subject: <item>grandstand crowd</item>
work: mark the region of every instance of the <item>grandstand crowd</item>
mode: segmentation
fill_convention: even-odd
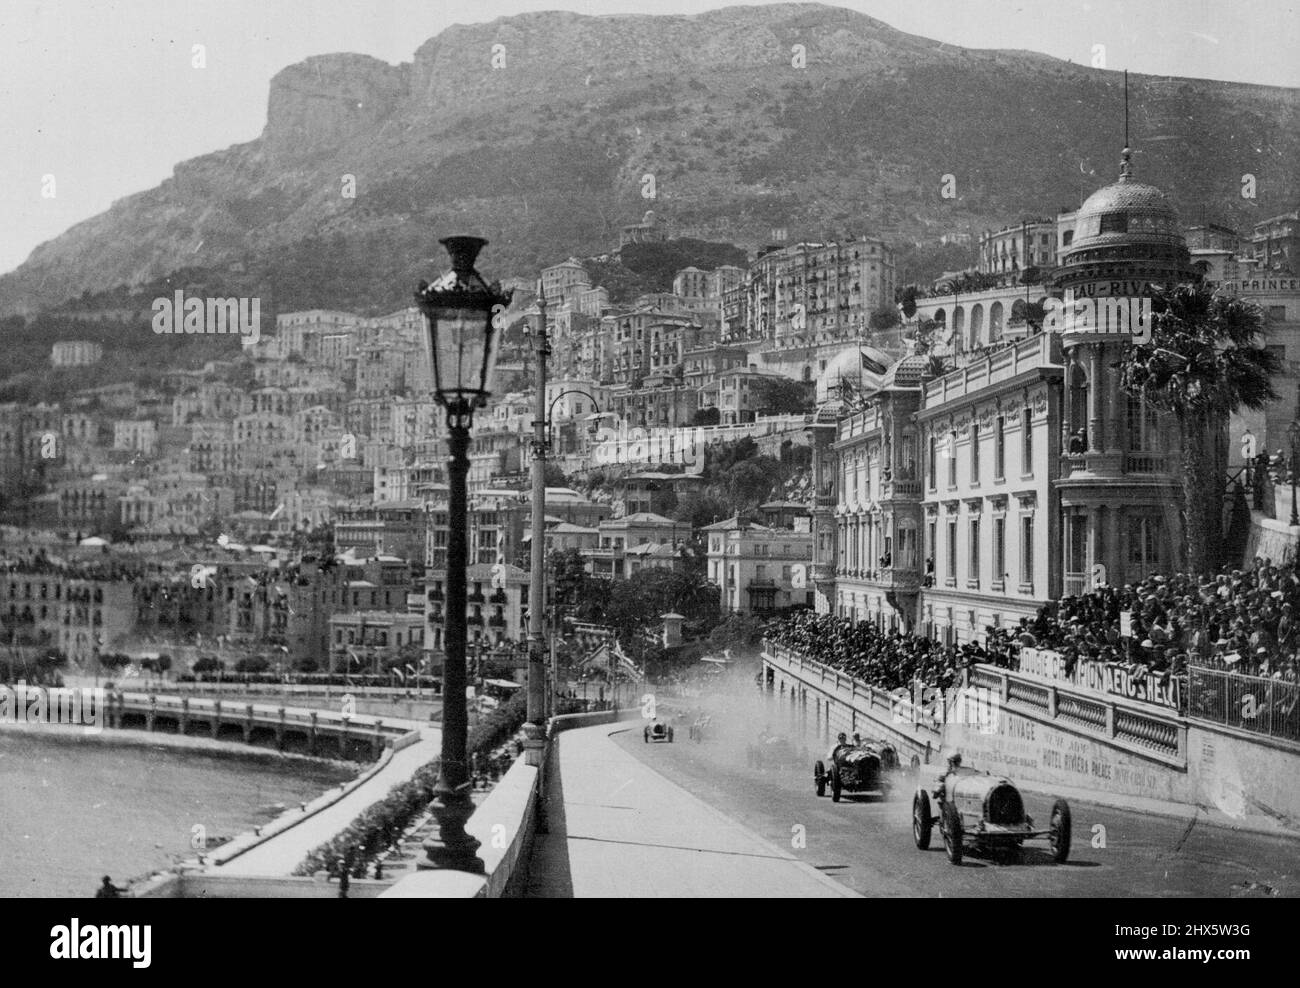
[[[955,646],[907,632],[881,630],[874,623],[803,611],[787,617],[767,632],[769,639],[882,689],[911,688],[915,683],[946,688],[959,680],[962,669],[977,662],[1012,667],[1022,647],[1051,649],[1062,654],[1069,674],[1082,659],[1119,665],[1133,673],[1165,679],[1196,665],[1294,683],[1300,680],[1300,571],[1294,562],[1278,565],[1258,557],[1248,569],[1226,569],[1202,581],[1188,574],[1156,575],[1123,587],[1104,587],[1044,605],[1035,617],[1006,628],[987,628],[983,643],[970,642]]]

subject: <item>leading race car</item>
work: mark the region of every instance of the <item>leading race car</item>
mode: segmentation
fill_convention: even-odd
[[[822,760],[816,760],[813,769],[816,796],[823,797],[829,784],[833,802],[839,802],[842,792],[887,796],[892,782],[888,774],[900,768],[900,763],[896,749],[886,741],[861,741],[856,735],[853,743],[841,743],[834,748],[828,764]]]
[[[674,736],[673,726],[658,718],[643,727],[643,738],[645,743],[666,741],[672,744]]]
[[[1002,852],[1010,859],[1018,859],[1025,840],[1047,837],[1054,861],[1064,863],[1068,858],[1071,841],[1071,818],[1068,803],[1059,797],[1053,804],[1046,829],[1035,826],[1033,819],[1026,813],[1020,792],[1010,780],[954,765],[950,759],[949,768],[932,791],[918,786],[912,802],[912,826],[915,845],[920,850],[929,849],[933,825],[938,824],[948,859],[955,865],[961,864],[966,846],[979,853]]]

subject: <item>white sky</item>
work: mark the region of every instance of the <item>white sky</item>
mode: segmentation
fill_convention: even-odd
[[[5,148],[0,161],[0,272],[15,268],[37,244],[102,211],[123,196],[152,187],[168,176],[177,162],[255,138],[264,126],[269,79],[280,69],[311,55],[343,51],[362,52],[392,63],[410,60],[417,46],[454,22],[482,22],[527,11],[565,9],[587,14],[696,13],[746,0],[541,0],[478,0],[467,7],[440,0],[71,0],[3,0],[0,4],[0,126]],[[843,0],[836,5],[859,10],[904,31],[967,47],[1029,49],[1087,64],[1094,44],[1105,44],[1107,68],[1300,87],[1300,1],[1272,0]],[[193,44],[206,45],[207,68],[191,67]],[[55,199],[40,196],[44,175],[55,176]]]

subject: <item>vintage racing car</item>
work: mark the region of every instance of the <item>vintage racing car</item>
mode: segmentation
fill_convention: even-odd
[[[887,795],[891,782],[887,774],[901,767],[896,749],[885,740],[877,742],[864,742],[840,744],[834,750],[829,766],[822,760],[815,761],[813,772],[816,796],[824,796],[829,783],[833,802],[840,802],[841,792]]]
[[[673,726],[667,724],[664,720],[658,718],[645,725],[643,732],[644,743],[664,741],[672,744],[674,736]]]
[[[920,850],[929,849],[933,825],[938,824],[948,858],[952,864],[961,864],[965,846],[980,853],[1001,851],[1012,859],[1018,858],[1024,840],[1047,837],[1055,862],[1060,863],[1067,861],[1071,840],[1071,818],[1068,803],[1059,797],[1052,805],[1047,828],[1036,827],[1032,818],[1026,813],[1020,792],[1009,779],[958,767],[946,773],[930,793],[922,786],[917,788],[912,804],[912,826],[915,845]]]

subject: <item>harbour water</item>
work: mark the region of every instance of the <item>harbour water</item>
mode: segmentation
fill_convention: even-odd
[[[103,875],[110,875],[117,884],[169,867],[175,859],[192,856],[198,839],[228,838],[274,818],[287,807],[309,800],[354,775],[354,769],[329,763],[211,750],[212,745],[177,745],[110,732],[94,736],[0,731],[0,897],[23,896],[84,897],[93,895]]]

